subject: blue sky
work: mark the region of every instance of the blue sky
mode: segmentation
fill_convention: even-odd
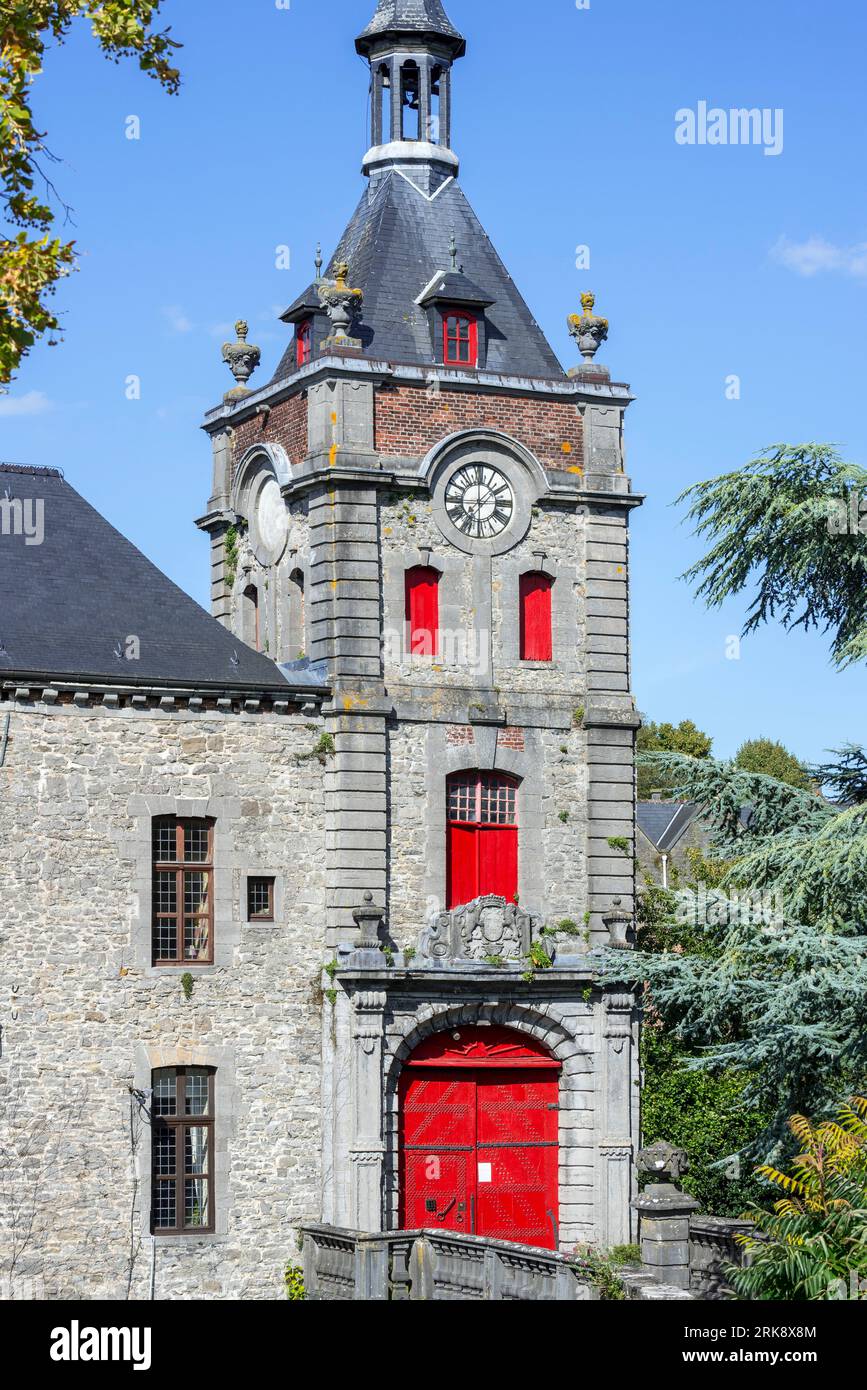
[[[742,627],[743,602],[708,615],[676,577],[699,552],[672,503],[683,486],[743,464],[769,442],[835,441],[852,461],[867,464],[863,330],[867,292],[864,77],[867,13],[857,0],[735,0],[710,5],[681,0],[593,0],[582,10],[571,0],[447,0],[447,9],[471,45],[455,76],[454,146],[462,159],[462,185],[565,365],[576,360],[564,321],[589,287],[612,328],[603,358],[639,397],[628,415],[629,469],[648,504],[633,520],[634,685],[643,711],[654,720],[694,718],[729,755],[746,736],[778,736],[805,759],[847,740],[865,739],[866,672],[833,672],[824,639],[766,629],[743,644],[739,661],[726,659],[726,641]],[[236,317],[246,315],[263,353],[262,383],[278,361],[288,330],[275,317],[309,281],[316,238],[329,256],[361,193],[360,159],[366,148],[366,75],[351,41],[372,14],[375,0],[206,0],[168,0],[163,11],[183,45],[183,94],[171,99],[132,66],[106,63],[83,25],[49,60],[36,92],[36,113],[61,161],[52,177],[74,212],[81,267],[57,296],[67,330],[63,347],[35,349],[0,408],[0,458],[62,467],[71,483],[185,589],[207,604],[207,544],[192,525],[209,493],[209,447],[196,426],[231,383],[219,351]],[[674,140],[676,111],[708,105],[783,109],[784,149],[777,158],[756,147],[681,146]],[[127,401],[123,384],[131,373],[142,378],[142,400]],[[292,270],[275,268],[275,247],[290,246]],[[590,246],[591,270],[576,269],[576,246]],[[726,377],[740,376],[741,400],[726,399]],[[128,116],[140,117],[141,140],[126,139]]]

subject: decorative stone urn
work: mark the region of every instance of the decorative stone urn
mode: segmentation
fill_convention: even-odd
[[[632,1205],[640,1213],[642,1265],[658,1281],[688,1290],[690,1281],[690,1220],[701,1206],[698,1201],[682,1191],[677,1183],[690,1170],[686,1152],[665,1141],[660,1141],[639,1151],[637,1158],[638,1172],[656,1178]]]
[[[372,894],[369,890],[365,892],[362,906],[352,913],[360,934],[357,949],[363,951],[381,952],[380,930],[384,919],[384,912],[374,902]]]
[[[234,343],[223,344],[222,359],[229,367],[236,382],[236,387],[226,393],[226,399],[236,399],[250,394],[246,384],[260,363],[261,357],[260,347],[247,343],[249,328],[247,321],[241,320],[235,324],[237,339]]]
[[[603,921],[609,933],[610,940],[609,944],[614,949],[630,949],[629,933],[633,923],[632,914],[623,908],[620,898],[614,898],[611,910],[603,916]]]
[[[574,314],[569,316],[567,321],[570,333],[576,340],[582,355],[587,363],[592,363],[602,343],[607,340],[609,333],[609,321],[594,314],[595,296],[591,293],[584,293],[581,298],[583,312],[580,316]]]
[[[332,333],[323,345],[323,350],[328,348],[359,349],[363,346],[361,340],[350,336],[349,331],[360,316],[363,303],[363,291],[349,286],[349,266],[344,261],[335,268],[335,281],[324,281],[318,285],[319,300],[331,319]]]

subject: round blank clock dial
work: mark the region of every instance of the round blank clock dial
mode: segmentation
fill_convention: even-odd
[[[502,533],[512,520],[515,504],[514,494],[510,482],[499,470],[485,464],[469,464],[459,469],[449,481],[445,495],[445,510],[452,524],[467,537],[474,539],[490,539]]]

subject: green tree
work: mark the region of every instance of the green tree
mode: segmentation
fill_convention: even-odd
[[[177,45],[167,29],[159,32],[153,26],[163,0],[0,0],[0,201],[5,228],[0,239],[0,382],[9,382],[37,338],[47,333],[52,344],[61,325],[49,302],[60,279],[75,267],[75,244],[54,234],[55,213],[50,202],[60,202],[46,170],[58,160],[45,143],[46,135],[35,123],[31,100],[34,81],[42,71],[46,47],[52,43],[62,45],[75,18],[88,18],[95,38],[106,55],[116,62],[127,55],[135,58],[140,68],[171,93],[177,92],[181,77],[169,60]]]
[[[763,1131],[743,1147],[744,1155],[763,1161],[784,1150],[788,1118],[794,1113],[825,1114],[867,1082],[867,922],[864,915],[864,884],[867,879],[867,804],[835,807],[813,793],[714,760],[655,755],[684,797],[695,802],[714,831],[714,862],[727,861],[723,875],[653,901],[652,930],[639,930],[639,951],[631,963],[636,979],[645,982],[650,1005],[670,1038],[688,1055],[687,1069],[722,1078],[733,1070],[744,1078],[743,1105],[768,1118]],[[611,951],[602,964],[608,979],[622,978],[624,961]]]
[[[849,744],[840,749],[832,750],[835,761],[810,767],[809,773],[815,784],[826,789],[826,794],[841,805],[846,806],[861,804],[867,802],[867,752],[860,746]]]
[[[735,757],[736,765],[748,772],[762,773],[788,785],[808,790],[811,784],[810,776],[798,759],[779,742],[764,738],[746,741],[741,747]]]
[[[831,634],[833,660],[840,668],[867,659],[867,470],[844,462],[834,448],[824,444],[776,445],[767,449],[742,469],[690,487],[679,499],[689,504],[688,516],[696,525],[696,533],[712,541],[711,550],[684,575],[710,607],[717,607],[755,582],[757,588],[744,629],[745,634],[776,618],[786,628],[816,628]]]
[[[639,754],[666,752],[700,758],[709,756],[712,750],[712,739],[698,728],[692,720],[684,720],[676,727],[670,723],[646,722],[638,732],[637,747]],[[638,800],[648,800],[656,791],[670,796],[674,784],[661,768],[646,760],[639,760],[638,777]]]

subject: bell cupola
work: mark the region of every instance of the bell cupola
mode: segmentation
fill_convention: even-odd
[[[452,177],[458,172],[458,160],[451,150],[452,64],[466,52],[466,42],[448,18],[440,0],[380,0],[375,15],[356,42],[357,51],[369,61],[371,72],[371,148],[363,163],[365,172],[372,175],[384,168],[426,165]]]

